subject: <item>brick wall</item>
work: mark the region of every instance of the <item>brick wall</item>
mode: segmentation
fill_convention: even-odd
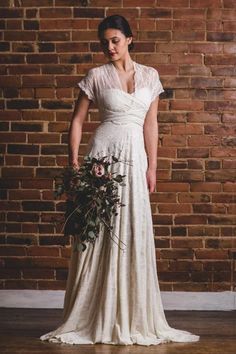
[[[235,178],[236,78],[236,1],[229,0],[91,0],[88,7],[81,6],[79,0],[1,0],[1,55],[1,131],[0,141],[2,170],[1,174],[0,285],[1,289],[65,289],[70,253],[69,240],[60,233],[63,203],[53,199],[53,177],[67,162],[67,131],[78,89],[75,85],[89,68],[104,63],[104,58],[99,49],[96,33],[97,25],[104,16],[115,13],[124,14],[131,23],[135,36],[135,50],[132,55],[137,62],[153,66],[158,70],[166,92],[161,97],[158,116],[160,133],[159,146],[157,192],[151,195],[159,279],[162,290],[209,291],[233,290],[235,277],[235,186]],[[84,153],[86,144],[93,130],[99,125],[97,111],[93,108],[84,126],[80,157]]]

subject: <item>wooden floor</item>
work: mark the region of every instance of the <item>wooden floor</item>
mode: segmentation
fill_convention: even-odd
[[[108,354],[113,353],[126,354],[130,353],[145,354],[153,353],[164,354],[231,354],[236,353],[236,311],[215,312],[211,311],[165,311],[167,320],[172,327],[187,330],[201,336],[200,341],[193,343],[166,343],[159,345],[144,346],[134,345],[125,346],[121,345],[117,346],[104,344],[86,345],[71,345],[45,342],[40,340],[39,336],[56,328],[60,321],[62,309],[30,309],[0,308],[0,354],[11,354],[15,353],[22,354],[39,354],[43,353],[54,354],[60,353],[67,354],[75,353],[80,354]]]

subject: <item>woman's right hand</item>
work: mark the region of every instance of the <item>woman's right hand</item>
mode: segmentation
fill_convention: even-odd
[[[79,170],[80,166],[81,165],[77,162],[79,161],[72,161],[70,164],[71,167],[76,170]]]

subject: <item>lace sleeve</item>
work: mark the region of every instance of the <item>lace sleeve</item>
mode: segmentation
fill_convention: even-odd
[[[88,97],[88,98],[94,102],[96,101],[95,94],[94,81],[94,77],[92,69],[90,69],[87,73],[85,77],[78,83],[77,84],[85,93]]]
[[[156,69],[152,68],[151,73],[151,80],[150,80],[152,87],[151,86],[152,91],[152,95],[151,100],[152,101],[164,91],[162,84],[160,80],[159,75]]]

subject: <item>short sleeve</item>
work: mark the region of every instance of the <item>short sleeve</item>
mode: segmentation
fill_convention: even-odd
[[[162,84],[160,80],[159,75],[156,69],[152,68],[151,73],[151,77],[150,81],[151,83],[151,88],[152,94],[151,101],[152,101],[164,91]]]
[[[87,73],[85,77],[77,84],[81,89],[82,90],[85,92],[89,99],[93,101],[94,102],[96,101],[95,94],[94,76],[93,70],[91,68]]]

